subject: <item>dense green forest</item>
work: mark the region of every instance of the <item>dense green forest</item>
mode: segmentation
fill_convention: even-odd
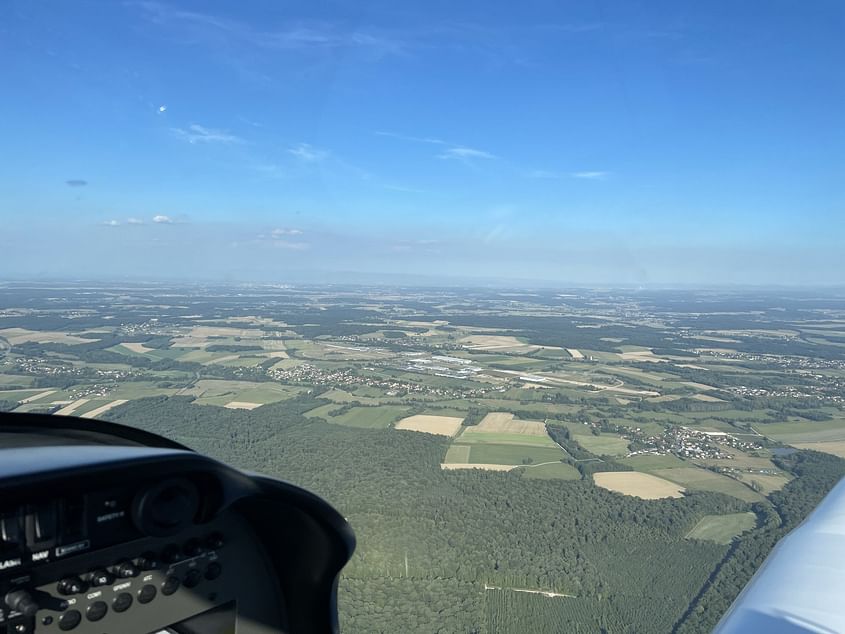
[[[340,614],[347,632],[391,632],[402,622],[410,632],[514,632],[514,618],[528,624],[537,622],[539,606],[549,606],[551,616],[530,631],[594,631],[597,627],[609,632],[703,632],[713,625],[775,540],[804,516],[843,472],[843,460],[803,451],[781,462],[781,467],[803,475],[772,497],[776,512],[761,504],[755,508],[764,526],[729,547],[683,537],[704,514],[737,512],[751,508],[738,500],[713,493],[690,493],[685,498],[645,501],[604,491],[588,481],[527,481],[514,474],[473,471],[449,472],[438,468],[448,440],[412,432],[347,428],[304,417],[303,413],[326,401],[305,396],[250,412],[192,405],[188,397],[161,398],[131,402],[110,412],[112,420],[149,429],[241,467],[260,470],[314,490],[338,506],[357,532],[359,549],[345,571],[340,588]],[[577,597],[548,597],[488,589],[484,587],[548,590]]]

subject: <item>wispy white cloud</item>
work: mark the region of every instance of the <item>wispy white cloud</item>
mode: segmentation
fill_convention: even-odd
[[[121,223],[118,221],[113,219],[103,223],[104,225],[112,227],[120,226]]]
[[[293,228],[277,228],[272,230],[271,237],[275,239],[279,239],[285,236],[293,236],[302,235],[303,231],[299,229]]]
[[[528,178],[547,179],[562,179],[571,178],[587,180],[602,180],[610,177],[610,172],[606,171],[587,171],[565,172],[557,172],[546,170],[534,170],[527,173]]]
[[[432,137],[418,137],[384,131],[375,131],[376,135],[412,142],[439,145],[451,145],[451,144],[441,139]]]
[[[488,152],[473,148],[462,146],[458,146],[449,148],[437,156],[438,158],[445,159],[453,159],[465,161],[476,159],[494,159],[496,156]]]
[[[494,154],[478,149],[454,143],[435,137],[420,137],[384,131],[375,131],[376,135],[415,143],[443,146],[445,147],[440,154],[436,155],[437,158],[449,160],[459,160],[468,163],[476,159],[493,159],[497,158]]]
[[[329,156],[329,151],[318,149],[306,143],[300,143],[288,149],[288,152],[300,160],[307,162],[317,162],[323,160]]]
[[[173,224],[174,222],[172,218],[166,215],[156,215],[152,218],[152,222],[158,224]]]
[[[172,132],[179,138],[192,144],[203,143],[222,143],[226,144],[239,143],[244,143],[243,139],[226,131],[211,128],[207,128],[198,124],[190,124],[187,129],[179,128],[171,128]]]
[[[287,24],[275,29],[265,30],[246,23],[224,18],[209,13],[180,9],[163,3],[151,1],[127,2],[140,9],[143,16],[150,22],[165,28],[177,29],[190,41],[202,40],[208,43],[223,42],[271,50],[312,51],[346,49],[361,49],[379,55],[403,53],[405,45],[400,39],[371,28],[346,29],[339,25],[313,21]]]
[[[132,225],[140,225],[144,224],[143,220],[136,218],[132,217],[127,219],[127,224]]]
[[[608,177],[610,173],[606,171],[580,171],[576,172],[573,172],[569,174],[572,178],[594,180],[599,180],[604,179]]]

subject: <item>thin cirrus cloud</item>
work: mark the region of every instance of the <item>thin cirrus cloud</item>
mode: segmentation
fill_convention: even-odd
[[[316,148],[307,143],[300,143],[288,149],[288,153],[294,156],[298,159],[305,162],[317,162],[326,159],[329,155],[328,151]]]
[[[280,239],[285,236],[295,236],[302,235],[303,231],[299,229],[293,228],[277,228],[272,230],[271,234],[270,234],[273,239]]]
[[[557,172],[546,170],[533,170],[526,175],[531,178],[542,179],[559,179],[572,178],[586,180],[603,180],[610,176],[610,172],[606,171],[587,171],[565,172]]]
[[[191,144],[203,144],[220,143],[227,144],[244,143],[243,139],[226,131],[217,129],[209,128],[196,124],[192,124],[185,128],[172,128],[171,131],[179,138]]]
[[[450,147],[440,154],[439,154],[437,158],[449,160],[451,159],[465,161],[476,159],[494,159],[496,156],[488,152],[473,148],[462,146],[458,146],[454,147]]]
[[[496,155],[486,151],[449,142],[436,137],[420,137],[384,131],[375,131],[376,135],[414,143],[442,146],[445,148],[440,154],[436,155],[438,159],[453,160],[457,160],[465,162],[469,162],[476,159],[483,159],[487,160],[497,158]]]
[[[401,40],[373,29],[345,29],[341,26],[316,21],[284,24],[277,28],[269,30],[259,29],[247,24],[208,13],[181,9],[166,4],[153,1],[129,2],[129,4],[138,8],[145,19],[159,27],[176,31],[182,36],[189,36],[190,41],[202,41],[208,44],[227,44],[269,50],[303,51],[332,51],[340,49],[362,49],[381,56],[387,54],[398,54],[404,51],[405,43]]]
[[[136,218],[132,217],[127,219],[126,223],[129,225],[140,225],[144,224],[143,220]]]

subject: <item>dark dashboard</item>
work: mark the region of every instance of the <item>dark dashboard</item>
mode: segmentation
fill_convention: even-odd
[[[98,634],[258,634],[337,631],[336,586],[338,573],[354,551],[354,537],[344,518],[320,498],[285,482],[239,471],[157,436],[136,429],[95,421],[34,415],[4,414],[0,416],[0,598],[0,634],[76,632]]]

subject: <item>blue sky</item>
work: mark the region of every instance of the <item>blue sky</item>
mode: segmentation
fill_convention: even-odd
[[[475,2],[201,2],[11,0],[0,19],[0,81],[3,88],[0,166],[0,276],[115,276],[278,281],[343,278],[351,273],[457,278],[536,279],[569,284],[845,284],[845,4],[831,1]]]

